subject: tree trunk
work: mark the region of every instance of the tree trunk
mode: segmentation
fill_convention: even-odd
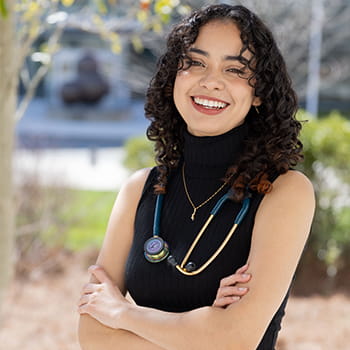
[[[6,1],[8,13],[6,17],[0,16],[0,258],[0,318],[1,316],[1,308],[4,298],[7,285],[12,274],[13,263],[14,221],[14,199],[12,177],[12,154],[14,142],[14,118],[16,105],[17,87],[18,80],[16,62],[14,22],[13,13],[13,1]]]

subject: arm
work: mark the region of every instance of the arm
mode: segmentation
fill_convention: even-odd
[[[112,282],[125,294],[124,273],[127,256],[132,242],[135,212],[140,198],[145,181],[149,173],[149,169],[144,169],[137,172],[132,176],[129,179],[121,189],[119,193],[111,214],[102,248],[98,257],[97,263],[104,268],[110,277]],[[161,348],[142,338],[134,334],[124,330],[120,330],[116,331],[103,325],[88,315],[86,314],[80,316],[78,334],[80,344],[83,350],[95,350],[99,349],[110,350],[123,347],[128,349],[161,350]],[[97,282],[95,278],[91,281]]]
[[[79,340],[82,350],[114,350],[118,349],[137,350],[164,350],[164,349],[148,341],[147,340],[132,333],[121,329],[113,329],[103,325],[87,314],[85,314],[80,316],[79,333]]]
[[[134,333],[167,350],[198,349],[211,349],[215,348],[241,350],[252,350],[257,347],[271,319],[281,303],[289,287],[308,235],[314,211],[314,196],[312,186],[305,176],[295,171],[290,171],[286,174],[281,176],[275,181],[273,191],[264,197],[257,213],[253,232],[248,271],[253,277],[246,285],[250,291],[239,301],[224,309],[212,307],[206,307],[183,313],[176,314],[124,303],[117,295],[111,326],[124,329]],[[93,302],[84,306],[83,311],[93,314],[99,306]]]

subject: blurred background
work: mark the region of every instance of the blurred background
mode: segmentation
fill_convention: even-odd
[[[172,25],[195,8],[222,1],[130,0],[0,0],[0,228],[0,276],[0,343],[8,350],[22,349],[79,350],[76,335],[77,320],[76,305],[81,287],[88,279],[86,268],[95,261],[102,241],[110,212],[120,185],[134,169],[153,165],[153,147],[144,136],[148,124],[143,109],[145,91],[165,42],[165,37]],[[317,198],[317,210],[311,234],[298,267],[277,346],[277,350],[311,350],[346,349],[350,338],[350,46],[350,0],[274,0],[225,1],[225,3],[244,5],[257,13],[273,31],[287,63],[300,103],[299,120],[308,120],[301,134],[305,149],[305,161],[299,168],[313,181]]]

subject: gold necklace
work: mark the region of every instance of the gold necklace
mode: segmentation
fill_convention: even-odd
[[[191,216],[191,220],[194,221],[196,213],[196,211],[207,203],[221,191],[227,184],[227,182],[230,178],[224,182],[224,184],[219,187],[213,194],[199,205],[197,206],[195,206],[190,196],[188,191],[184,173],[185,163],[183,163],[182,170],[182,177],[185,191],[187,198],[189,201],[193,209],[192,215]]]

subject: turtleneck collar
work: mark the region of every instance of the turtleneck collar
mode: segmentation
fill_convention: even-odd
[[[243,141],[247,135],[248,129],[247,121],[244,123],[225,133],[217,136],[195,136],[191,134],[186,130],[184,133],[184,152],[185,172],[187,177],[216,178],[223,178],[229,166],[233,165],[236,161],[243,147]]]

